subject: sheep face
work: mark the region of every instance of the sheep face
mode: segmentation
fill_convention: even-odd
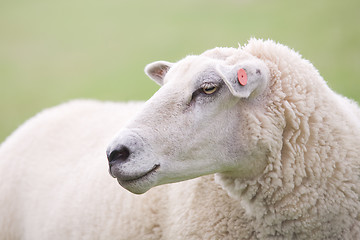
[[[144,71],[154,80],[162,86],[154,96],[146,102],[143,108],[115,138],[109,146],[107,150],[111,175],[116,178],[121,185],[133,193],[141,194],[157,185],[185,180],[217,172],[248,178],[252,177],[264,169],[266,151],[259,140],[259,130],[249,124],[249,112],[262,111],[262,101],[269,80],[269,70],[262,61],[253,57],[229,65],[226,61],[206,57],[201,56],[190,56],[174,64],[162,61],[149,64]],[[241,85],[238,81],[237,73],[239,69],[244,69],[248,79],[246,85]]]

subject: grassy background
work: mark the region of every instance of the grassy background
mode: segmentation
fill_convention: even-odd
[[[180,1],[158,0],[102,0],[1,0],[0,5],[0,142],[26,119],[43,109],[74,98],[91,98],[105,100],[137,100],[149,98],[158,88],[156,84],[147,79],[143,72],[143,68],[147,63],[157,60],[176,61],[188,54],[198,54],[207,49],[217,46],[235,46],[246,43],[250,37],[269,38],[285,44],[298,51],[315,65],[331,87],[342,94],[359,101],[360,83],[360,0],[329,1],[325,0],[282,1],[278,0],[184,0]]]

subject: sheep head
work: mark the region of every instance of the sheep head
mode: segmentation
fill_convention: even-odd
[[[259,123],[254,123],[253,114],[263,111],[263,103],[270,77],[269,70],[262,60],[236,49],[216,49],[198,56],[189,56],[175,64],[163,61],[154,62],[146,66],[145,73],[162,87],[144,105],[143,109],[121,130],[110,144],[107,150],[111,175],[116,178],[123,187],[136,194],[140,194],[157,185],[181,181],[213,173],[221,173],[244,178],[251,178],[257,175],[266,167],[266,148],[261,140],[262,131]],[[238,74],[240,68],[245,75],[247,82],[239,83]],[[242,57],[228,61],[226,57],[231,51]]]

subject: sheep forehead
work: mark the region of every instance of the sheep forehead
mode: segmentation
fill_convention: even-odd
[[[184,86],[191,87],[196,79],[198,79],[201,75],[206,74],[212,69],[214,69],[218,61],[202,56],[189,56],[178,62],[171,68],[166,77],[167,78],[167,82],[178,86],[179,85]]]
[[[223,61],[225,64],[232,65],[239,63],[239,62],[248,60],[254,58],[254,56],[240,48],[233,48],[217,47],[212,49],[208,50],[201,54],[201,56],[205,56],[209,58],[216,59]]]

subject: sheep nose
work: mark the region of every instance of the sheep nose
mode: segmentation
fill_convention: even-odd
[[[143,158],[145,153],[145,143],[142,137],[134,131],[126,129],[122,129],[118,134],[112,141],[109,145],[106,151],[106,155],[108,160],[109,170],[110,175],[116,178],[121,179],[125,179],[129,178],[129,172],[135,171],[132,169],[137,169],[139,164]]]
[[[125,162],[129,157],[130,156],[130,152],[129,148],[123,145],[122,144],[119,148],[114,150],[108,154],[107,155],[107,156],[109,163],[113,163],[117,161],[121,162]]]

